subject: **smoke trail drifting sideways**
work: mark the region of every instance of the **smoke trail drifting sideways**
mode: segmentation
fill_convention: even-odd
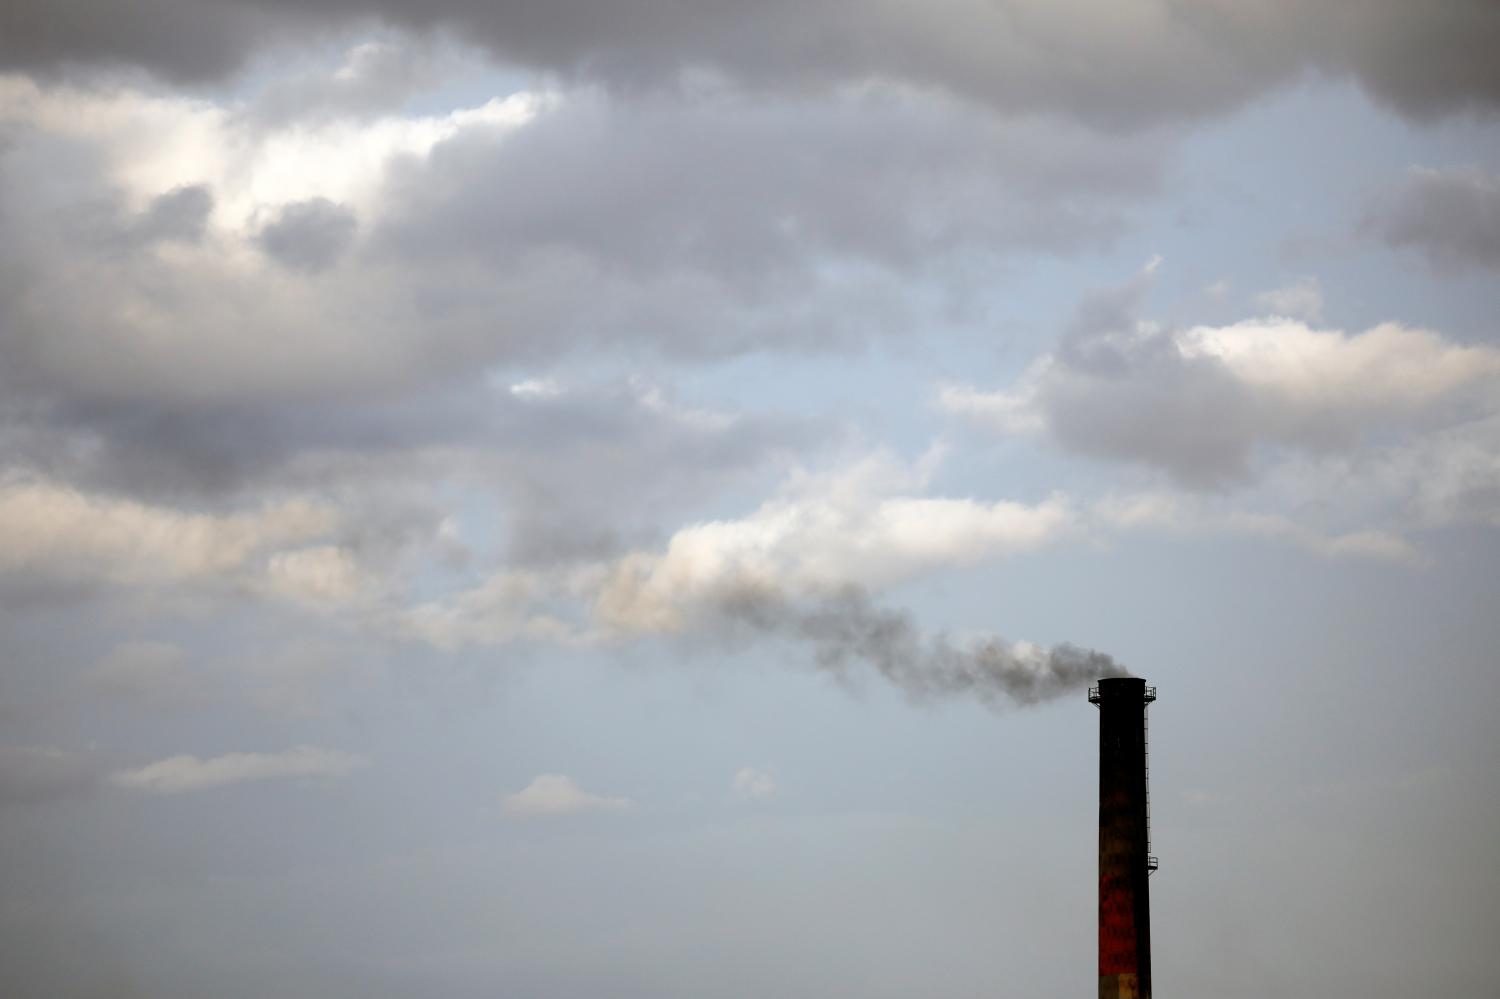
[[[765,585],[739,585],[722,589],[714,602],[714,610],[730,622],[766,635],[782,636],[810,643],[820,667],[842,674],[854,663],[866,663],[916,701],[968,695],[991,705],[1007,701],[1024,705],[1036,704],[1085,687],[1103,677],[1129,675],[1110,655],[1064,643],[1047,649],[988,637],[960,647],[942,634],[925,635],[906,612],[877,607],[859,587],[845,587],[805,605]]]

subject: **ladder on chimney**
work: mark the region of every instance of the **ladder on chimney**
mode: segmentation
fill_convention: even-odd
[[[1156,698],[1156,687],[1146,686],[1144,700],[1146,706],[1143,710],[1143,742],[1145,799],[1146,843],[1146,863],[1148,874],[1156,872],[1159,868],[1158,858],[1151,853],[1151,823],[1149,767],[1149,706]]]

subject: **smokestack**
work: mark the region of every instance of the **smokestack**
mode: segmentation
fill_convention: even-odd
[[[1102,678],[1089,692],[1089,699],[1100,709],[1099,886],[1099,999],[1151,999],[1150,937],[1148,875],[1157,868],[1156,858],[1150,855],[1146,706],[1155,699],[1155,688],[1146,686],[1144,679],[1129,677]]]

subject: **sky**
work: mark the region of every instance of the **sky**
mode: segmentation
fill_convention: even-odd
[[[1087,996],[1095,987],[1097,720],[1085,692],[1101,675],[1143,675],[1160,693],[1150,712],[1154,982],[1159,996],[1490,999],[1500,912],[1500,674],[1500,7],[1487,0],[929,0],[475,3],[470,0],[10,0],[0,23],[0,993],[32,999],[863,997]]]

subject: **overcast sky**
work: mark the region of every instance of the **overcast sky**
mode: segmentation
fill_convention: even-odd
[[[27,999],[230,999],[930,997],[1089,995],[1095,986],[1096,714],[1084,695],[1093,678],[1128,671],[1160,687],[1151,718],[1155,983],[1159,996],[1492,999],[1500,909],[1500,673],[1500,7],[1490,0],[870,0],[473,2],[469,0],[12,0],[0,6],[0,993]]]

